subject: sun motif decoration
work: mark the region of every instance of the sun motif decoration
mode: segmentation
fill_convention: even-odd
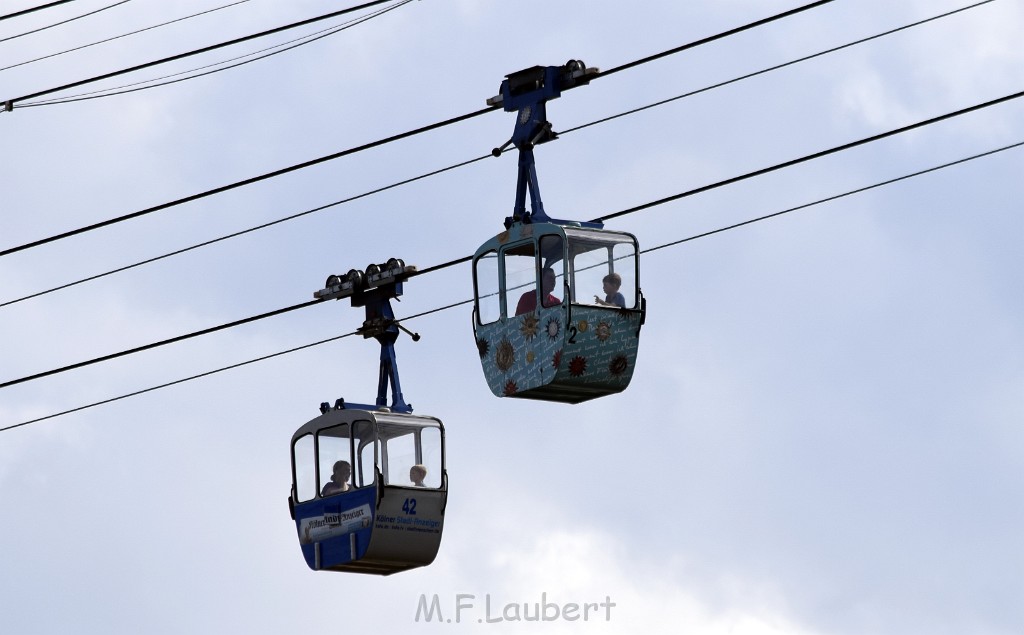
[[[560,349],[554,353],[553,357],[552,364],[555,369],[559,369],[561,367],[562,355],[562,350]]]
[[[587,331],[589,327],[588,321],[584,320],[580,320],[577,325],[578,330],[582,333]]]
[[[586,372],[587,364],[587,359],[581,356],[575,356],[569,363],[569,373],[574,377],[578,377],[582,375]]]
[[[490,346],[488,341],[484,338],[479,338],[476,343],[477,345],[479,354],[482,359],[486,357],[489,351]]]
[[[553,341],[558,339],[561,331],[561,325],[559,319],[555,317],[550,317],[546,324],[546,330],[548,338]]]
[[[503,339],[498,346],[495,355],[495,365],[503,372],[507,372],[512,366],[515,360],[515,355],[513,346],[507,339]]]
[[[532,312],[524,315],[520,323],[520,331],[526,340],[530,341],[538,334],[539,328],[539,318]]]
[[[533,350],[529,350],[526,355],[526,360],[528,364],[532,364],[535,360],[536,359],[536,355],[534,351]]]
[[[509,396],[514,394],[518,391],[518,387],[515,381],[511,380],[506,383],[504,390],[504,395]]]
[[[608,322],[602,321],[595,327],[595,335],[599,341],[603,342],[607,340],[611,337],[612,333],[611,326]]]
[[[608,369],[613,376],[621,376],[628,368],[628,360],[626,356],[621,354],[616,356],[610,361]]]

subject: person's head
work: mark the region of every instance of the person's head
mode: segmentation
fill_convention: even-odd
[[[545,294],[549,294],[554,290],[556,282],[556,275],[553,269],[549,267],[545,267],[542,271],[542,292]]]
[[[618,292],[622,283],[622,277],[617,273],[611,273],[603,278],[603,285],[605,293],[609,294]]]
[[[422,486],[427,473],[426,467],[420,464],[415,464],[410,469],[410,479],[415,485]]]
[[[338,484],[342,484],[348,482],[351,472],[351,466],[347,461],[339,460],[334,464],[333,469],[332,481]]]

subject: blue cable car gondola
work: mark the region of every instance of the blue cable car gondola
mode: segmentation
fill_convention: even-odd
[[[592,71],[576,60],[561,67],[535,67],[509,75],[502,84],[502,95],[487,101],[519,113],[511,143],[519,150],[519,172],[514,215],[505,221],[506,230],[483,244],[473,257],[475,304],[473,322],[477,346],[488,386],[498,396],[576,403],[624,391],[632,378],[646,306],[639,284],[638,242],[632,234],[605,230],[602,223],[558,220],[546,216],[540,197],[532,146],[556,138],[546,118],[546,101],[559,96],[562,90],[586,83]],[[532,211],[527,214],[524,201],[529,191]],[[495,157],[504,149],[494,149]]]
[[[314,295],[323,299],[351,297],[353,306],[366,306],[366,319],[359,333],[381,342],[381,362],[376,405],[350,404],[339,398],[332,408],[328,402],[320,405],[321,414],[297,429],[291,440],[292,485],[289,506],[305,561],[311,569],[386,575],[432,563],[440,547],[447,496],[444,427],[438,418],[413,415],[411,405],[405,403],[398,378],[394,344],[403,327],[395,321],[389,299],[401,296],[405,265],[394,258],[384,265],[371,265],[365,273],[353,269],[343,278],[331,275],[325,288]],[[386,407],[389,382],[392,390],[392,404]]]

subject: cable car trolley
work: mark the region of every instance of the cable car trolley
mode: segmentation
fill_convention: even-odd
[[[484,374],[491,391],[498,396],[576,403],[623,391],[631,381],[647,307],[639,286],[638,242],[632,234],[604,229],[601,222],[552,219],[543,211],[533,153],[534,146],[557,138],[546,118],[546,101],[558,97],[563,90],[588,83],[597,70],[574,60],[561,67],[534,67],[508,75],[501,85],[501,94],[486,102],[518,114],[512,139],[492,152],[497,157],[511,144],[519,150],[518,181],[513,215],[505,220],[505,231],[485,242],[473,255],[474,301],[473,328]],[[529,192],[531,212],[524,207]]]
[[[429,564],[435,559],[441,540],[447,496],[444,426],[438,418],[412,415],[412,406],[404,402],[399,382],[394,345],[401,331],[409,332],[396,321],[389,301],[402,295],[402,281],[415,269],[406,267],[401,260],[392,259],[382,265],[371,265],[365,272],[354,270],[343,276],[329,276],[326,287],[313,295],[323,299],[351,298],[352,306],[365,306],[366,320],[358,332],[381,342],[381,360],[376,405],[348,403],[343,399],[320,404],[321,414],[300,427],[291,439],[292,485],[289,506],[305,561],[311,569],[386,575]],[[393,395],[390,406],[386,405],[389,384]],[[409,333],[416,342],[420,335]]]

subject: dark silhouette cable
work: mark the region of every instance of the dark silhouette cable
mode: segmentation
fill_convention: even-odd
[[[35,293],[12,300],[0,303],[0,307],[10,305],[125,271],[204,247],[283,223],[340,205],[351,202],[430,177],[490,158],[492,154],[488,154],[432,171],[343,199],[316,207],[269,222],[225,235],[141,261]]]
[[[4,42],[39,32],[78,20],[115,7],[130,1],[131,0],[121,0],[113,4],[102,7],[98,9],[72,18],[43,27],[12,36],[0,39],[0,42]]]
[[[235,68],[304,46],[311,43],[338,33],[390,12],[414,1],[415,0],[400,0],[397,4],[377,11],[366,16],[304,36],[229,59],[160,77],[111,88],[66,97],[35,101],[22,104],[21,108],[55,105],[108,97],[146,90],[194,79]],[[196,71],[219,66],[221,67],[201,73]],[[238,60],[244,60],[237,63],[223,66]]]
[[[371,195],[479,161],[491,155],[487,155],[437,170],[381,188],[315,208],[274,221],[203,242],[159,256],[128,265],[5,302],[0,303],[0,308],[26,300],[44,295],[131,269],[272,226],[277,224]],[[776,70],[867,42],[989,3],[995,0],[984,0],[977,3],[922,20],[793,60],[708,86],[703,88],[569,128],[559,132],[560,136],[650,109]]]
[[[0,67],[0,71],[7,70],[58,56],[88,48],[155,29],[172,24],[180,22],[251,1],[249,0],[237,0],[228,4],[213,8],[165,22],[140,29],[105,39],[57,52],[4,67]]]
[[[363,4],[322,15],[279,27],[194,50],[97,76],[15,98],[6,100],[6,108],[11,109],[19,102],[122,75],[169,62],[178,60],[274,34],[291,29],[367,8],[395,0],[373,0]]]
[[[842,198],[874,189],[999,153],[1011,149],[1024,146],[1022,141],[995,149],[856,189],[777,212],[734,224],[640,251],[643,254],[674,246],[780,216],[785,214],[819,205]],[[317,346],[355,335],[358,332],[351,332],[342,335],[296,347],[166,383],[34,419],[0,428],[2,432],[131,397],[139,395],[254,363]],[[433,309],[398,320],[402,322],[472,303],[472,298]],[[412,275],[420,275],[446,267],[467,262],[473,258],[469,256],[442,265],[426,268]]]
[[[74,0],[56,0],[56,1],[22,10],[13,13],[0,16],[0,21],[17,17],[45,9],[64,4],[65,4]]]
[[[219,331],[304,308],[321,303],[320,299],[314,300],[238,320],[232,322],[171,338],[93,359],[10,381],[0,384],[0,388],[3,388],[80,368],[97,363],[129,355]]]
[[[165,209],[258,182],[379,146],[467,120],[497,109],[497,107],[489,107],[468,114],[432,124],[338,152],[240,181],[151,207],[135,212],[49,237],[0,251],[0,256],[4,256],[83,233]]]
[[[889,131],[808,155],[718,182],[600,217],[595,221],[602,221],[618,217],[684,198],[702,192],[721,187],[852,148],[959,116],[1024,96],[1023,91],[1012,95],[990,101]],[[246,318],[222,325],[183,335],[147,345],[73,364],[60,368],[0,383],[0,388],[3,388],[143,351],[241,325],[317,304],[322,300],[314,300]],[[465,262],[470,258],[464,257],[414,273],[410,277],[427,273]]]
[[[982,0],[982,1],[908,24],[815,53],[749,73],[721,82],[613,115],[599,119],[558,132],[559,136],[660,106],[748,79],[775,71],[836,52],[906,30],[990,3],[996,0]]]
[[[778,164],[697,188],[656,201],[599,217],[594,221],[603,221],[633,213],[662,203],[687,197],[775,171],[863,145],[969,113],[1016,99],[1024,96],[1023,91],[986,102],[868,137]]]
[[[102,222],[0,251],[0,257],[90,231],[109,225],[219,193],[337,158],[386,143],[462,121],[500,109],[500,106],[492,106],[450,119],[355,148],[330,155],[207,191]],[[753,24],[761,25],[791,15],[793,10],[773,17],[760,20]],[[808,5],[803,9],[814,7],[834,0],[825,0]],[[684,45],[672,50],[677,52],[691,48],[693,45]],[[665,56],[659,53],[644,60],[649,61]],[[607,73],[595,76],[591,81],[607,75]],[[717,38],[711,37],[701,41],[711,41]],[[738,27],[739,31],[750,27]],[[623,66],[636,66],[631,63]]]
[[[599,73],[595,79],[606,76],[644,64],[718,40],[809,10],[829,3],[834,0],[821,0],[766,18],[711,36],[624,64]]]
[[[210,371],[133,392],[116,397],[103,400],[20,423],[0,428],[0,432],[6,431],[31,424],[69,414],[101,405],[114,402],[212,375],[229,370],[247,365],[338,340],[355,335],[357,332],[353,332],[260,357]]]

